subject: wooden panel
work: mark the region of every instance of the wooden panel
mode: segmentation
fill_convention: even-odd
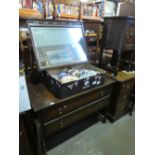
[[[81,107],[78,109],[66,115],[66,116],[44,124],[43,126],[45,134],[45,136],[49,136],[54,133],[62,129],[67,127],[72,124],[80,120],[85,117],[86,117],[95,112],[96,112],[106,106],[107,106],[110,101],[110,97],[108,94],[108,96],[102,99],[95,102],[93,102],[89,105],[82,107]]]
[[[124,113],[125,108],[127,105],[129,101],[130,100],[126,100],[126,101],[123,102],[123,100],[121,104],[118,104],[116,110],[115,115],[121,115],[119,114]]]

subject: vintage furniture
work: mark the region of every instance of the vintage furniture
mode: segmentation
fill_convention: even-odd
[[[34,141],[35,146],[38,155],[46,154],[46,144],[50,136],[63,129],[68,127],[73,124],[101,110],[105,112],[107,108],[110,101],[113,84],[115,80],[105,75],[105,71],[89,64],[86,57],[87,49],[85,45],[85,41],[83,35],[83,26],[82,22],[60,21],[40,21],[28,21],[29,30],[36,59],[38,76],[40,73],[41,80],[37,83],[30,82],[28,86],[31,104],[33,111],[32,116],[28,119],[32,122],[29,128],[31,128],[31,136]],[[72,87],[67,87],[70,86],[70,82],[65,83],[67,88],[65,93],[61,93],[61,86],[57,79],[52,80],[52,76],[59,71],[65,70],[69,68],[74,67],[75,68],[80,66],[84,69],[94,68],[92,72],[97,71],[97,77],[94,75],[83,78],[84,82],[84,86],[80,84],[80,80],[73,81]],[[104,123],[105,120],[104,115],[99,114],[99,116]],[[72,94],[71,90],[76,90],[74,89],[78,89],[77,93]],[[96,77],[91,82],[91,77]],[[51,79],[47,79],[50,75]],[[68,91],[67,95],[63,96]],[[49,88],[52,87],[53,91]],[[75,36],[75,32],[77,32]],[[65,33],[65,35],[61,34]],[[101,80],[103,77],[103,81]],[[58,87],[54,86],[57,85]]]
[[[104,26],[103,43],[100,54],[100,67],[113,71],[116,75],[120,68],[120,62],[124,61],[127,62],[128,66],[128,71],[131,70],[131,67],[134,63],[134,50],[135,30],[135,26],[134,17],[122,16],[116,16],[114,17],[105,17],[104,20]],[[110,62],[106,64],[104,64],[103,59],[103,54],[105,49],[113,49],[113,53],[112,58]],[[130,56],[128,56],[128,60],[125,60],[122,56],[124,52],[129,53],[130,53]]]
[[[113,85],[115,82],[115,80],[107,76],[106,75],[105,82],[105,83],[97,87],[87,90],[81,92],[71,96],[63,99],[59,99],[54,96],[45,86],[45,85],[41,83],[35,85],[30,83],[28,86],[30,97],[31,104],[34,112],[34,122],[35,130],[38,136],[33,139],[38,141],[35,142],[37,150],[37,151],[39,155],[46,154],[46,143],[48,143],[48,138],[55,133],[67,127],[96,112],[97,112],[102,109],[107,108],[109,103],[110,103],[111,93]],[[32,135],[34,135],[33,132]]]
[[[131,94],[132,95],[134,95],[134,88],[135,80],[135,76],[134,72],[129,73],[127,72],[119,72],[117,76],[113,78],[117,81],[114,85],[112,93],[111,101],[109,107],[109,109],[107,111],[107,117],[110,121],[114,122],[115,121],[126,114],[127,113],[132,111],[133,109],[133,105],[134,104],[130,105],[131,99],[132,99],[133,102],[133,98],[131,98]]]

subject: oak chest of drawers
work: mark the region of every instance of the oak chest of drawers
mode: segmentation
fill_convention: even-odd
[[[38,133],[38,136],[36,144],[38,145],[38,154],[45,154],[46,146],[47,139],[57,132],[64,129],[77,122],[87,117],[92,114],[97,112],[102,109],[107,108],[110,102],[111,98],[111,93],[113,88],[113,84],[114,84],[116,80],[106,76],[104,84],[100,86],[84,91],[81,92],[66,98],[60,99],[56,98],[43,84],[36,84],[38,85],[29,84],[29,91],[31,104],[34,112],[35,118],[37,123],[36,128],[36,133]],[[43,149],[39,149],[43,147],[45,148]]]
[[[111,99],[107,113],[107,118],[111,121],[113,122],[118,119],[125,115],[129,111],[128,107],[130,99],[130,96],[135,84],[135,74],[133,73],[129,73],[119,72],[118,74],[115,78],[117,81],[114,85],[112,93]]]

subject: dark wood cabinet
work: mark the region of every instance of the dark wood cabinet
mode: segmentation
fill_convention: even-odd
[[[110,77],[106,76],[104,84],[101,85],[91,89],[86,90],[66,98],[60,99],[56,98],[45,86],[46,85],[40,84],[35,85],[33,84],[29,84],[28,86],[30,97],[31,104],[33,108],[34,112],[34,119],[36,127],[35,126],[36,133],[38,133],[36,140],[36,144],[38,145],[38,150],[38,154],[46,154],[46,143],[48,138],[57,132],[64,129],[81,120],[97,112],[102,109],[107,109],[108,106],[110,102],[112,89],[115,82],[115,80]]]
[[[131,94],[134,88],[135,82],[135,78],[134,73],[126,73],[120,72],[115,78],[117,81],[114,85],[111,98],[111,103],[110,101],[109,107],[107,111],[107,118],[111,121],[113,122],[118,119],[125,115],[129,110],[128,106],[129,106]]]

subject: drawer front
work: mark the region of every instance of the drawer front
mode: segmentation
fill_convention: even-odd
[[[117,100],[116,113],[119,113],[123,111],[126,106],[129,102],[129,95],[131,94],[127,93],[122,93],[124,94],[120,94]]]
[[[95,112],[96,112],[109,104],[110,100],[110,95],[109,95],[105,97],[100,99],[97,101],[93,102],[88,105],[81,107],[72,112],[65,115],[64,116],[49,122],[43,124],[44,132],[45,132],[45,136],[49,136],[54,133],[62,129],[67,127],[72,124],[90,115]]]
[[[103,97],[107,95],[111,94],[112,89],[111,85],[110,87],[107,87],[102,90],[99,90],[94,92],[88,93],[90,94],[83,95],[79,97],[77,97],[73,99],[63,103],[61,105],[54,108],[51,108],[46,110],[42,112],[41,113],[42,121],[45,122],[50,121],[50,120],[61,116],[78,108],[82,106],[86,105]]]
[[[124,82],[121,87],[120,93],[128,92],[132,91],[131,90],[134,86],[135,81],[133,80],[129,80],[131,81]]]
[[[117,100],[117,104],[119,105],[125,102],[129,101],[130,93],[122,93],[124,94],[120,94]]]
[[[126,107],[129,102],[129,100],[124,100],[120,101],[117,105],[116,110],[116,114],[124,112],[124,111]]]

